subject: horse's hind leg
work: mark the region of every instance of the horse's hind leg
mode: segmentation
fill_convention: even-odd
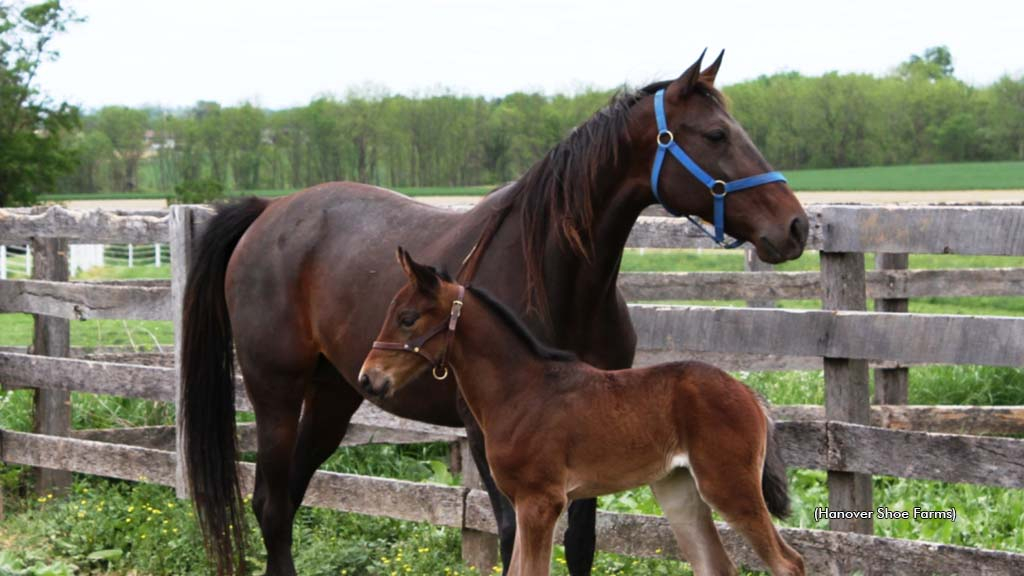
[[[748,541],[758,556],[775,576],[802,576],[804,572],[803,558],[784,541],[772,523],[770,514],[763,497],[759,468],[749,467],[726,466],[721,464],[725,460],[695,468],[694,472],[703,497],[722,517]],[[761,464],[758,459],[757,466]]]
[[[737,571],[724,549],[712,518],[711,511],[700,495],[695,482],[689,470],[685,468],[677,468],[661,479],[651,484],[652,491],[672,529],[682,553],[697,576],[714,575],[736,575]]]
[[[282,374],[264,370],[244,370],[256,419],[257,437],[257,460],[253,507],[259,522],[267,554],[267,575],[272,576],[295,576],[295,570],[291,552],[292,536],[292,524],[296,507],[291,500],[288,485],[304,389],[308,380],[308,374]]]
[[[295,507],[299,507],[313,475],[321,464],[335,451],[344,437],[352,416],[364,400],[349,384],[326,358],[321,355],[311,384],[307,387],[289,484],[291,499]]]

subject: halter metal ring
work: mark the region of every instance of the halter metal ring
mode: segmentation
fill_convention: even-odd
[[[433,366],[432,373],[433,377],[437,380],[443,380],[447,378],[448,374],[448,369],[446,365],[439,366]],[[439,375],[438,369],[441,368],[441,372]]]
[[[724,196],[727,192],[726,187],[726,183],[721,180],[715,180],[711,185],[709,189],[711,195],[717,197]]]
[[[674,140],[674,136],[672,132],[666,129],[659,132],[657,136],[657,142],[660,147],[666,148],[672,144]],[[663,140],[666,136],[668,140]]]

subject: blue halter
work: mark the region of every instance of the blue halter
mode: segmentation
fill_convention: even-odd
[[[728,249],[735,248],[744,243],[741,239],[728,244],[724,243],[724,201],[728,194],[772,182],[787,181],[781,173],[776,171],[764,173],[727,182],[713,178],[695,163],[675,141],[673,133],[668,130],[664,110],[664,89],[657,91],[654,97],[654,105],[658,131],[657,140],[658,146],[651,174],[651,185],[654,196],[666,211],[676,217],[685,216],[705,234],[721,246]],[[661,198],[658,191],[658,182],[667,149],[690,173],[708,188],[713,198],[713,215],[714,233],[709,232],[703,225],[691,216],[677,212],[668,206]]]

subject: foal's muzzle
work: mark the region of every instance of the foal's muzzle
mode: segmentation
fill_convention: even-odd
[[[367,395],[380,398],[386,397],[392,391],[392,381],[390,376],[382,373],[376,369],[371,369],[361,373],[359,377],[359,382],[360,386]]]

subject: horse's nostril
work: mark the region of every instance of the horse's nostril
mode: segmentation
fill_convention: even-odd
[[[792,220],[790,228],[790,236],[794,239],[801,245],[805,243],[808,235],[809,225],[806,218],[798,216]]]
[[[363,389],[369,390],[371,386],[371,382],[369,376],[364,374],[359,378],[359,383]]]

